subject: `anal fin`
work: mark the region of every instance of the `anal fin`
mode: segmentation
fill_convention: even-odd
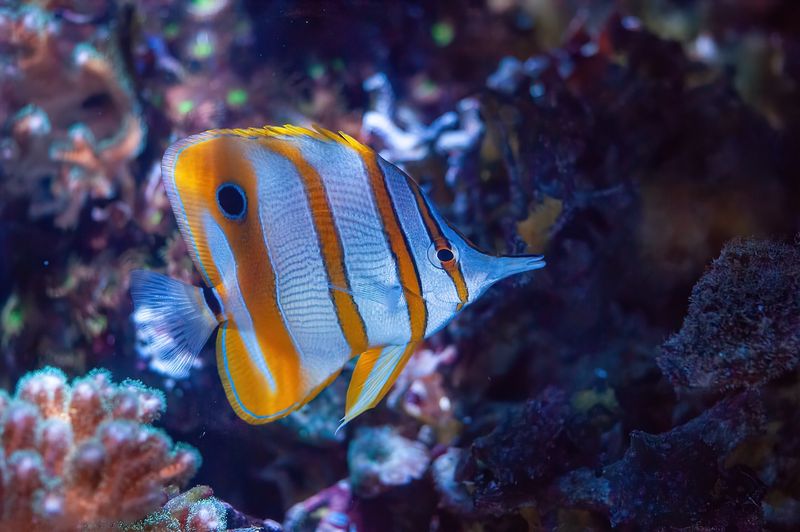
[[[339,428],[367,410],[373,408],[389,391],[418,344],[416,341],[405,345],[392,345],[373,348],[361,354],[352,375],[347,394],[346,403],[346,413]]]
[[[290,414],[310,401],[339,375],[341,368],[337,368],[322,378],[311,383],[301,382],[301,368],[291,352],[267,348],[263,351],[257,351],[258,341],[253,331],[239,329],[234,322],[228,321],[221,326],[217,339],[217,368],[229,403],[240,418],[251,424],[262,424],[274,421]]]

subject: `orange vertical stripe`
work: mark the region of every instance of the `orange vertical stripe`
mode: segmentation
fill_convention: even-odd
[[[382,170],[378,164],[376,153],[367,147],[357,147],[366,169],[373,194],[395,261],[398,273],[407,304],[410,324],[412,344],[424,338],[427,322],[427,309],[422,296],[422,289],[416,264],[411,253],[410,246],[402,229],[390,195],[385,177]]]
[[[407,182],[415,197],[419,211],[421,215],[429,236],[431,240],[436,246],[437,251],[443,247],[451,249],[452,245],[444,235],[439,225],[431,213],[430,208],[421,191],[418,185],[409,178],[407,178]],[[468,302],[468,288],[461,269],[460,263],[456,262],[455,264],[445,266],[445,271],[447,272],[453,283],[460,301],[457,310],[459,310]]]
[[[272,138],[266,142],[267,148],[288,159],[296,168],[304,186],[314,224],[319,240],[320,248],[330,284],[336,288],[330,288],[330,294],[335,306],[341,329],[351,349],[351,357],[360,354],[368,348],[368,342],[365,324],[352,295],[340,288],[352,289],[347,275],[343,247],[334,219],[333,213],[326,192],[323,180],[317,171],[302,155],[299,149],[288,142]]]
[[[258,214],[257,177],[248,159],[243,156],[246,140],[223,136],[193,145],[179,157],[174,171],[176,184],[186,206],[187,220],[196,239],[203,242],[208,241],[198,212],[208,212],[223,230],[237,262],[237,276],[241,293],[252,320],[256,337],[268,367],[278,387],[274,395],[264,386],[242,386],[236,388],[242,400],[250,409],[266,414],[284,411],[303,399],[303,378],[300,373],[300,360],[277,305],[275,275],[264,242],[264,235]],[[229,220],[217,209],[216,190],[221,183],[229,180],[237,183],[245,192],[248,202],[247,213],[242,221]],[[248,422],[255,423],[268,421],[243,415]],[[211,257],[202,257],[204,262]]]
[[[410,341],[405,347],[400,360],[370,405],[370,409],[382,399],[394,383],[418,344],[424,339],[427,323],[427,309],[422,294],[422,288],[417,267],[412,255],[410,246],[401,225],[389,192],[385,176],[378,163],[377,154],[369,148],[351,141],[352,146],[359,152],[368,175],[369,183],[387,236],[407,305],[410,327]],[[364,368],[364,375],[370,375],[379,357],[375,355],[372,364]],[[348,390],[347,405],[351,405],[356,399],[356,390]]]

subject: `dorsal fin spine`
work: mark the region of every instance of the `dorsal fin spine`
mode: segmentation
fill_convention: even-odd
[[[243,137],[306,137],[325,142],[333,142],[338,143],[359,151],[372,151],[372,149],[351,136],[341,131],[337,133],[315,125],[309,128],[287,124],[282,126],[266,126],[259,128],[254,127],[248,128],[222,129],[210,130],[206,132],[210,135],[231,135]]]

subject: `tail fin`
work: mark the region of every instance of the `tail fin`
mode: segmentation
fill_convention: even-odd
[[[131,294],[134,306],[133,320],[144,343],[144,349],[152,355],[151,366],[160,372],[176,378],[183,378],[187,376],[194,360],[219,323],[206,302],[201,288],[192,286],[151,271],[136,270],[131,273]]]

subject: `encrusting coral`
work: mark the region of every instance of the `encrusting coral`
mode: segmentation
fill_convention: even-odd
[[[430,461],[427,449],[422,443],[410,440],[400,435],[390,426],[371,428],[363,428],[358,431],[348,450],[348,463],[350,471],[350,481],[355,493],[363,497],[374,497],[395,487],[409,484],[423,476],[427,469]]]
[[[124,532],[219,532],[223,531],[240,532],[280,532],[283,528],[276,522],[269,519],[257,519],[239,512],[229,504],[215,497],[213,491],[209,486],[199,485],[174,496],[159,509],[142,520],[132,524],[121,524],[117,527]]]
[[[608,514],[611,526],[633,523],[648,530],[684,527],[703,530],[762,530],[760,499],[764,492],[763,486],[748,469],[738,464],[732,465],[727,460],[737,446],[760,431],[764,423],[764,410],[760,394],[751,390],[721,401],[702,415],[664,434],[655,435],[637,431],[631,432],[630,445],[623,458],[598,470],[583,468],[572,472],[557,481],[563,496],[569,504],[589,508]]]
[[[774,242],[753,240],[747,241],[737,240],[726,245],[721,254],[693,289],[689,310],[681,330],[664,344],[658,361],[661,368],[675,386],[689,388],[709,388],[713,390],[726,390],[761,384],[797,368],[800,360],[800,247]]]
[[[126,528],[132,531],[159,531],[163,530],[178,531],[207,532],[222,530],[227,530],[226,510],[223,504],[212,496],[212,490],[206,486],[197,486],[169,500],[162,509],[152,514],[142,521]]]
[[[166,487],[185,483],[199,467],[200,457],[194,449],[180,444],[174,445],[167,435],[150,425],[165,410],[165,399],[161,393],[132,380],[114,384],[108,372],[98,370],[69,384],[64,373],[51,367],[31,372],[19,382],[13,397],[0,392],[0,530],[70,530],[107,527],[119,522],[131,522],[142,518],[161,506],[167,499]]]

